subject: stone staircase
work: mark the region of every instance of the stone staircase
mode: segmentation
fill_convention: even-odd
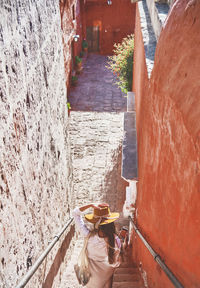
[[[124,254],[124,260],[120,266],[115,271],[113,278],[113,283],[112,288],[145,288],[141,275],[138,268],[137,267],[131,260],[130,258],[131,252],[131,247],[127,247]]]

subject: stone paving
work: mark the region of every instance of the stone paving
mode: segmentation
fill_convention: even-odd
[[[126,112],[126,98],[124,93],[122,93],[115,83],[117,81],[113,76],[112,72],[106,68],[107,57],[103,56],[104,55],[89,54],[83,68],[83,72],[78,76],[78,83],[76,87],[72,87],[70,93],[68,100],[71,104],[72,110],[79,111],[83,111],[118,112]]]
[[[125,188],[127,184],[121,177],[121,149],[123,137],[123,111],[126,111],[126,98],[117,87],[113,84],[114,80],[111,72],[105,68],[106,57],[99,55],[89,55],[89,56],[82,72],[79,76],[78,86],[71,90],[69,98],[72,108],[69,119],[70,125],[70,133],[72,152],[74,190],[77,200],[77,204],[80,205],[90,202],[108,202],[113,210],[122,211],[125,195]],[[62,285],[58,288],[78,288],[79,286],[74,273],[73,267],[76,262],[82,246],[82,239],[77,239],[73,254],[62,277]]]
[[[122,210],[122,204],[124,197],[124,193],[123,193],[125,182],[121,178],[121,149],[123,133],[123,113],[118,113],[76,112],[72,112],[70,122],[70,131],[73,160],[73,168],[74,190],[78,204],[82,205],[83,202],[92,201],[105,201],[109,202],[112,209]]]

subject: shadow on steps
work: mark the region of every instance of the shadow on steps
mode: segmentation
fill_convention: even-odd
[[[127,247],[124,254],[124,260],[119,267],[115,270],[113,278],[113,283],[112,288],[145,288],[140,272],[138,268],[132,261],[131,256],[130,258],[131,252],[131,247]]]

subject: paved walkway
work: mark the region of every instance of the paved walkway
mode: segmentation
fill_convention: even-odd
[[[78,111],[82,111],[119,112],[126,112],[126,98],[119,88],[114,84],[115,80],[111,71],[106,68],[107,57],[102,55],[90,54],[87,59],[82,73],[78,78],[78,84],[76,87],[72,87],[69,97],[69,101],[71,104],[72,110]]]
[[[121,177],[121,150],[123,135],[123,111],[126,111],[126,99],[119,89],[112,83],[114,82],[112,73],[105,67],[106,57],[99,55],[89,55],[84,68],[78,79],[78,86],[72,89],[70,93],[69,98],[72,108],[69,119],[70,123],[70,134],[72,151],[73,165],[74,192],[79,206],[91,202],[108,202],[113,210],[122,211],[122,207],[124,202],[126,182]],[[73,267],[77,260],[78,255],[82,246],[82,241],[81,239],[76,242],[74,252],[62,278],[62,282],[60,288],[79,288],[73,269]]]

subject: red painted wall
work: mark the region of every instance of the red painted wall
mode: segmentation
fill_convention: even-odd
[[[156,250],[179,279],[185,287],[194,288],[200,287],[200,215],[199,211],[200,203],[200,79],[200,55],[199,51],[200,43],[200,1],[177,0],[174,5],[169,17],[162,32],[157,46],[154,67],[150,81],[147,80],[144,59],[144,51],[141,38],[139,23],[136,21],[134,88],[136,95],[137,121],[139,150],[138,157],[139,174],[138,193],[136,206],[137,210],[137,225],[152,246]],[[163,288],[169,288],[173,286],[165,275],[160,269],[140,240],[136,238],[134,242],[133,254],[141,264],[143,269],[147,272],[148,287]]]
[[[113,47],[114,43],[118,43],[122,41],[123,38],[130,34],[134,33],[135,13],[135,4],[131,4],[131,0],[113,0],[112,5],[108,5],[106,0],[102,0],[94,2],[88,2],[86,5],[86,26],[100,26],[100,53],[107,55],[112,54]]]
[[[84,22],[85,15],[84,10],[84,5],[82,1],[78,0],[76,4],[76,34],[79,35],[79,40],[76,42],[74,42],[74,56],[78,55],[79,57],[81,50],[82,52],[82,41],[84,37],[83,34],[83,32],[85,28],[82,22]]]

